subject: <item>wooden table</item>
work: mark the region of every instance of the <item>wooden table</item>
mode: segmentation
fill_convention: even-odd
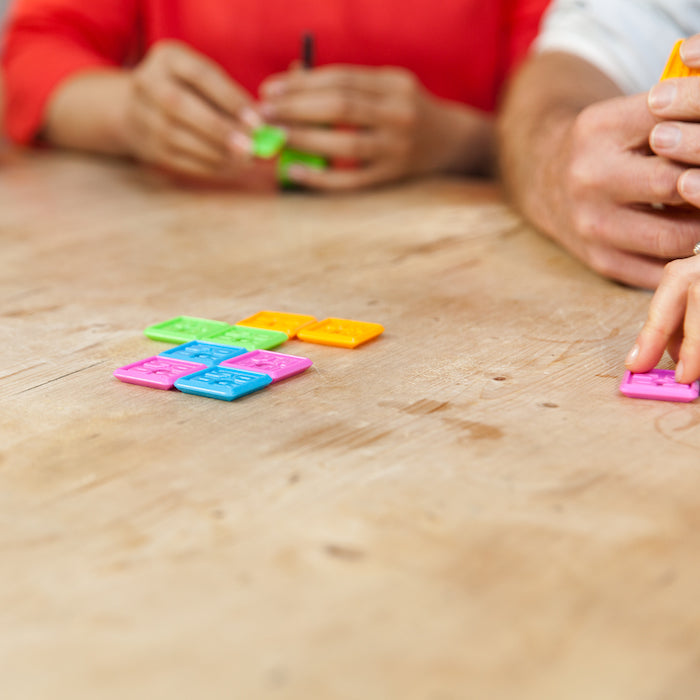
[[[348,196],[193,191],[124,164],[47,154],[6,156],[0,170],[2,380],[0,384],[0,696],[4,699],[327,699],[432,700],[491,699],[672,700],[700,697],[700,406],[629,400],[618,394],[623,360],[644,317],[650,295],[603,281],[523,225],[489,184],[434,180]],[[314,359],[307,374],[232,403],[126,385],[111,377],[113,369],[166,348],[141,334],[146,325],[184,314],[235,322],[263,308],[381,322],[387,328],[382,338],[353,351],[291,341],[282,349]]]

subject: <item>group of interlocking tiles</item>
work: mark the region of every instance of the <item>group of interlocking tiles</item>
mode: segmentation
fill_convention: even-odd
[[[253,153],[256,157],[268,160],[278,156],[277,167],[277,180],[284,187],[292,187],[296,184],[289,175],[290,166],[300,164],[306,167],[321,170],[326,167],[328,161],[324,157],[290,148],[286,146],[286,133],[279,128],[269,125],[263,125],[253,131],[252,137]],[[335,167],[339,161],[334,160]]]
[[[263,388],[271,383],[299,374],[313,363],[307,358],[270,351],[293,337],[309,342],[353,348],[374,338],[384,331],[380,324],[334,318],[329,318],[319,322],[312,316],[266,311],[262,311],[234,325],[212,320],[182,316],[148,327],[144,332],[150,339],[181,344],[159,354],[117,369],[113,375],[122,381],[165,390],[176,388],[183,392],[227,400],[232,400]]]

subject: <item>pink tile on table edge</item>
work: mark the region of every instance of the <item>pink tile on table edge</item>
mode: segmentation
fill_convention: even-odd
[[[690,385],[675,383],[675,372],[671,370],[654,369],[646,373],[633,373],[626,371],[619,390],[625,395],[634,398],[669,401],[688,402],[695,400],[699,396],[700,384],[697,380]]]

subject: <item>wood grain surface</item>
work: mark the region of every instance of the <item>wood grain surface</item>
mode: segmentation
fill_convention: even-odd
[[[460,700],[465,699],[680,700],[700,698],[700,406],[627,399],[618,394],[624,358],[641,324],[651,295],[602,280],[521,223],[489,183],[435,179],[349,196],[189,190],[126,164],[46,153],[5,155],[0,166],[0,338],[0,696],[5,700],[185,699]],[[305,374],[233,403],[121,384],[111,371],[167,347],[142,336],[147,325],[183,314],[235,322],[263,308],[374,321],[386,326],[383,337],[354,351],[290,341],[282,350],[310,357],[316,364]]]

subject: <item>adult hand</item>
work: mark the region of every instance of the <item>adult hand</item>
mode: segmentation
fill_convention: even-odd
[[[349,190],[386,182],[413,175],[437,171],[484,169],[492,150],[492,127],[485,117],[468,108],[433,97],[408,70],[396,68],[375,68],[335,65],[311,70],[296,69],[271,77],[261,87],[262,103],[260,109],[265,119],[286,127],[289,146],[327,157],[356,160],[359,166],[354,168],[316,170],[294,165],[289,174],[298,183],[324,190]]]
[[[668,79],[656,84],[649,93],[649,108],[653,115],[661,122],[655,126],[650,136],[651,148],[659,155],[693,166],[700,166],[700,75],[686,78]],[[677,184],[678,190],[685,200],[696,207],[700,207],[700,168],[691,168],[681,175]],[[685,64],[692,68],[700,69],[700,34],[684,41],[681,47],[681,56]]]
[[[675,205],[684,203],[675,186],[685,167],[650,152],[648,140],[656,121],[647,108],[647,95],[620,97],[618,88],[601,72],[581,58],[554,52],[534,56],[514,80],[499,121],[502,175],[514,201],[533,224],[602,275],[634,286],[655,287],[660,281],[667,260],[689,255],[700,236],[700,219],[695,211]]]
[[[649,134],[655,123],[647,108],[646,95],[639,95],[603,101],[587,108],[578,115],[563,139],[562,148],[549,168],[551,194],[548,199],[553,200],[555,220],[552,232],[556,239],[600,274],[637,286],[654,287],[658,283],[666,260],[688,255],[700,237],[700,220],[693,212],[673,207],[683,201],[676,189],[676,182],[685,169],[665,158],[648,153]],[[659,204],[667,206],[660,211]]]
[[[251,164],[251,129],[260,124],[261,120],[252,107],[251,97],[214,62],[181,42],[163,41],[155,45],[131,74],[124,113],[124,137],[126,149],[137,158],[180,174],[209,179],[231,179]]]
[[[655,367],[666,349],[677,364],[675,377],[677,382],[690,383],[700,378],[700,256],[672,261],[666,267],[660,284],[651,302],[647,320],[626,360],[626,367],[633,372],[646,372]]]

